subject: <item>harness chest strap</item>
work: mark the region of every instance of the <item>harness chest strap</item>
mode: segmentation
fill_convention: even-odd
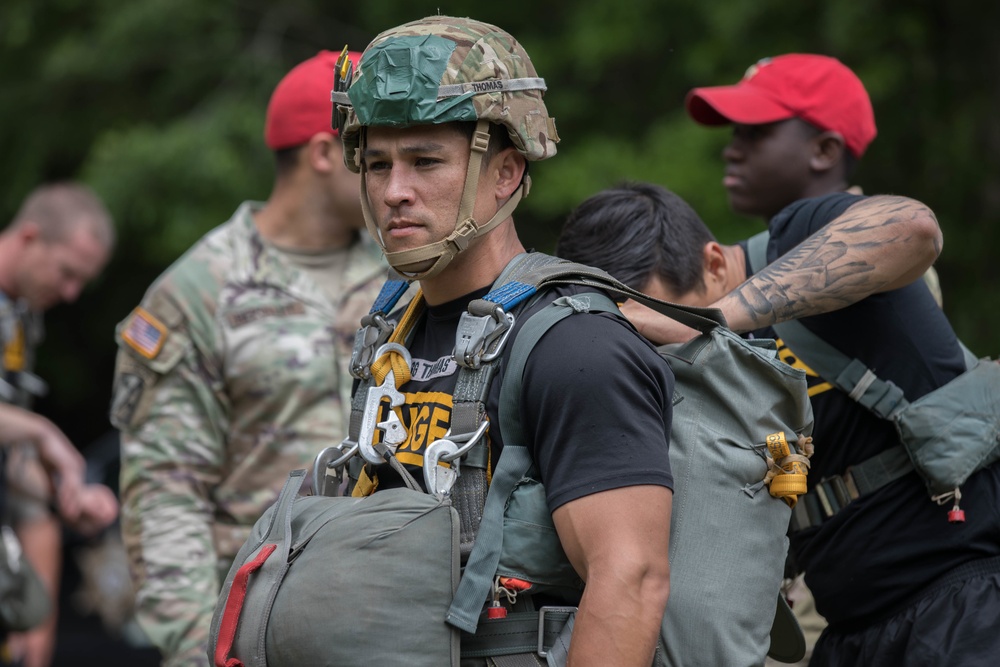
[[[571,298],[562,297],[537,313],[524,324],[515,341],[509,356],[504,383],[501,388],[499,412],[501,430],[504,434],[504,447],[492,479],[476,541],[454,599],[446,617],[448,623],[469,633],[475,634],[484,602],[489,598],[492,581],[497,572],[503,543],[504,510],[511,494],[518,482],[534,468],[531,454],[523,444],[525,440],[519,417],[519,405],[521,384],[527,359],[535,344],[552,325],[576,312],[617,311],[615,304],[603,294],[595,293]]]

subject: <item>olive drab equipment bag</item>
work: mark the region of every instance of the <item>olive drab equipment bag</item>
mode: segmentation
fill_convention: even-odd
[[[772,326],[787,345],[818,374],[876,416],[893,423],[901,443],[818,483],[814,492],[807,495],[793,516],[793,528],[800,529],[820,524],[856,498],[871,492],[915,470],[924,482],[932,500],[941,504],[953,503],[947,516],[950,522],[964,522],[964,512],[960,509],[961,487],[971,474],[1000,460],[1000,365],[988,359],[980,360],[960,343],[965,357],[966,371],[946,384],[912,402],[906,399],[902,390],[890,381],[881,379],[860,360],[851,358],[795,320]],[[748,240],[748,253],[752,272],[758,272],[765,266],[769,234],[766,230]]]
[[[306,471],[292,472],[276,503],[261,516],[226,578],[212,624],[209,659],[219,667],[307,666],[389,665],[400,664],[435,667],[458,666],[458,633],[442,622],[459,580],[458,519],[448,500],[405,488],[387,490],[366,498],[297,496]]]
[[[515,257],[485,297],[472,302],[457,331],[455,357],[460,367],[449,434],[426,448],[423,492],[415,489],[390,489],[359,497],[295,496],[302,476],[288,482],[277,505],[263,515],[229,572],[213,619],[211,656],[217,665],[369,665],[378,664],[457,665],[459,658],[489,658],[494,665],[565,665],[581,583],[562,552],[532,459],[521,434],[518,406],[523,368],[534,344],[555,322],[582,312],[619,312],[609,295],[635,298],[702,333],[688,343],[660,348],[677,377],[669,455],[675,479],[670,551],[671,589],[654,666],[762,665],[767,653],[794,662],[804,651],[803,637],[780,594],[791,508],[805,487],[812,419],[803,373],[779,362],[773,341],[745,341],[726,329],[719,311],[671,305],[637,293],[603,272],[533,252]],[[354,371],[362,381],[352,406],[351,435],[339,446],[319,453],[314,470],[314,489],[335,495],[346,463],[355,492],[364,485],[360,458],[380,462],[383,449],[365,453],[362,440],[373,450],[372,427],[364,413],[366,390],[395,401],[394,389],[359,371],[397,341],[410,313],[403,314],[394,334],[384,317],[402,290],[387,285],[355,340]],[[479,488],[486,465],[483,407],[496,362],[506,360],[498,416],[505,444],[487,487]],[[580,284],[595,291],[556,299],[537,310],[511,338],[513,319],[549,285]],[[500,611],[498,582],[523,582],[516,603]],[[534,609],[531,596],[542,590],[567,605]],[[377,425],[388,443],[396,427],[391,417]]]

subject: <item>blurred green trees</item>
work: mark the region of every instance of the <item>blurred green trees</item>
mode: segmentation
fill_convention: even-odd
[[[272,87],[287,69],[321,49],[362,48],[382,29],[432,13],[468,15],[503,26],[523,42],[550,88],[546,99],[562,137],[559,157],[533,168],[534,189],[516,216],[523,236],[537,249],[550,250],[566,212],[581,199],[624,178],[662,182],[690,201],[723,242],[744,238],[761,226],[729,213],[721,186],[720,152],[729,133],[695,126],[683,113],[684,94],[694,86],[735,82],[760,57],[795,51],[832,54],[856,70],[870,90],[880,131],[855,178],[869,193],[888,192],[920,198],[937,212],[947,239],[938,266],[945,294],[945,308],[959,333],[976,353],[996,355],[1000,313],[995,306],[1000,280],[992,255],[1000,246],[1000,62],[1000,46],[992,33],[1000,18],[1000,4],[922,0],[795,2],[788,0],[630,0],[515,0],[475,6],[453,0],[381,0],[351,5],[310,0],[5,0],[0,7],[0,222],[10,219],[25,194],[41,181],[82,178],[107,200],[120,229],[120,247],[105,276],[76,303],[50,312],[40,371],[53,385],[53,396],[40,406],[82,444],[105,431],[114,353],[113,326],[138,302],[149,283],[203,233],[226,219],[242,199],[266,199],[272,175],[271,158],[262,143],[263,113]]]

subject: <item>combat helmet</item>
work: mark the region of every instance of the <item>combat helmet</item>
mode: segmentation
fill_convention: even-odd
[[[432,16],[396,27],[378,35],[364,51],[356,74],[345,59],[338,70],[333,98],[338,109],[346,167],[362,174],[362,203],[367,229],[383,250],[390,265],[408,278],[421,279],[436,275],[475,238],[488,232],[509,216],[531,187],[528,175],[509,199],[485,225],[473,219],[476,185],[485,160],[491,123],[504,128],[515,148],[529,161],[543,160],[556,154],[557,132],[542,100],[545,80],[538,77],[526,51],[510,34],[495,26],[466,18]],[[365,141],[365,128],[373,126],[403,127],[474,120],[477,124],[470,147],[470,159],[455,231],[442,241],[396,253],[387,251],[375,224],[365,186],[365,173],[361,157]],[[432,266],[421,272],[406,269],[433,260]]]

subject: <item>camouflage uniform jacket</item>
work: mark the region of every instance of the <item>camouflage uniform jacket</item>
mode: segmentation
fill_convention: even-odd
[[[242,204],[230,221],[206,235],[151,286],[140,305],[116,329],[119,346],[111,418],[122,434],[121,490],[123,535],[137,592],[137,618],[170,667],[207,664],[209,626],[223,577],[258,516],[275,501],[289,470],[308,466],[322,448],[341,441],[347,432],[350,380],[346,371],[355,330],[383,284],[387,271],[372,248],[359,242],[352,246],[338,302],[333,304],[317,284],[262,241],[251,218],[257,204]]]

